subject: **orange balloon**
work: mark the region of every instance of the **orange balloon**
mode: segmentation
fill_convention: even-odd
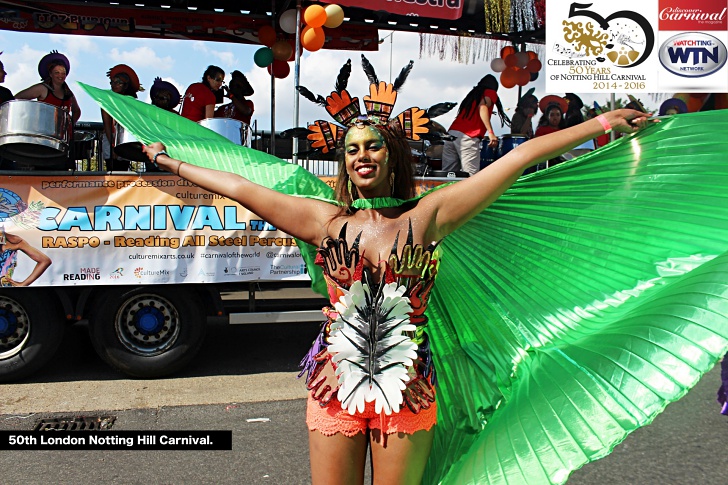
[[[301,43],[306,50],[313,52],[318,50],[323,47],[325,40],[325,34],[322,27],[316,27],[306,26],[301,33]]]
[[[323,26],[327,19],[327,14],[325,8],[319,5],[314,4],[306,8],[303,15],[304,21],[309,27],[319,28]]]
[[[500,78],[500,82],[503,87],[509,89],[515,86],[517,82],[518,76],[517,72],[514,68],[510,67],[502,71]]]
[[[516,67],[518,63],[518,59],[515,54],[508,54],[504,59],[504,61],[507,67]]]
[[[517,75],[516,84],[520,86],[524,86],[530,82],[530,72],[525,69],[519,69],[516,73]]]
[[[278,40],[272,45],[271,49],[273,52],[274,59],[283,61],[287,61],[291,56],[293,52],[291,45],[288,41],[284,40]]]
[[[258,31],[258,36],[260,43],[270,48],[277,40],[277,35],[275,30],[272,26],[268,25],[263,25]]]
[[[536,52],[532,51],[526,51],[527,56],[528,54],[529,60],[535,59],[538,59],[538,56]]]
[[[532,73],[536,73],[540,71],[542,67],[542,64],[540,60],[536,59],[530,59],[525,69],[529,72]]]
[[[503,48],[502,48],[500,57],[504,59],[509,55],[513,54],[516,52],[514,47],[512,46],[507,46]]]

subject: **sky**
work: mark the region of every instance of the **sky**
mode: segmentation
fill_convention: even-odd
[[[272,90],[271,78],[266,69],[254,65],[253,56],[259,45],[232,44],[183,40],[164,40],[25,33],[0,30],[0,57],[8,74],[4,85],[14,93],[39,82],[37,67],[40,59],[51,50],[58,50],[69,58],[71,66],[68,82],[78,99],[82,112],[81,121],[101,121],[99,107],[76,85],[77,80],[104,89],[109,89],[108,70],[119,63],[128,64],[136,71],[146,91],[139,93],[139,100],[149,102],[149,89],[157,76],[176,85],[182,94],[191,83],[199,82],[206,67],[212,63],[225,70],[227,82],[233,69],[242,71],[256,90],[250,98],[255,104],[253,123],[259,130],[271,130],[272,97],[275,99],[275,129],[279,131],[296,126],[304,126],[315,119],[331,120],[323,108],[299,97],[298,123],[294,116],[294,70],[291,62],[291,74],[283,79],[276,79]],[[420,37],[417,33],[380,31],[379,51],[364,53],[374,67],[380,80],[391,81],[410,60],[414,60],[414,67],[398,97],[394,111],[395,115],[412,105],[425,109],[437,103],[446,101],[459,103],[484,75],[491,73],[490,64],[493,52],[498,52],[503,44],[496,41],[476,40],[469,44],[470,62],[465,63],[426,54],[420,55]],[[340,68],[350,57],[353,66],[348,88],[351,95],[361,98],[368,93],[368,82],[361,68],[360,51],[335,51],[323,49],[315,52],[303,51],[300,67],[300,83],[316,94],[327,95],[332,91]],[[498,92],[508,116],[512,117],[518,97],[518,88],[506,89],[501,87]],[[538,98],[550,93],[544,91],[544,76],[540,75],[536,81],[528,84],[523,90],[533,87]],[[608,95],[603,94],[581,95],[586,104],[607,102]],[[435,119],[447,129],[457,113],[455,109]],[[507,128],[502,128],[496,116],[492,118],[496,134],[508,133]],[[649,106],[660,106],[644,94],[639,98]],[[626,98],[625,94],[617,92],[617,97]],[[544,46],[531,46],[542,50]]]

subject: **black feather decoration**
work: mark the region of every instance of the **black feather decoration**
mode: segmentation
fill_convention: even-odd
[[[350,76],[351,72],[351,60],[347,58],[347,61],[342,67],[336,80],[335,91],[340,92],[346,89],[348,84],[348,80]]]
[[[362,66],[365,73],[371,85],[372,84],[379,84],[379,81],[373,67],[366,57],[362,53]]]
[[[318,104],[322,106],[326,106],[326,100],[323,96],[319,95],[315,95],[309,90],[305,87],[300,85],[295,88],[299,91],[300,96],[301,95],[313,103]]]
[[[444,114],[452,110],[457,104],[452,102],[441,102],[443,103],[438,103],[432,106],[426,110],[425,115],[426,117],[431,119]]]
[[[408,65],[403,68],[400,73],[395,80],[393,84],[393,90],[398,92],[405,82],[415,63],[411,60]]]

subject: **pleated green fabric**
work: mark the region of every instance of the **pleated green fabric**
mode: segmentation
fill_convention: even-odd
[[[177,114],[160,109],[128,96],[118,95],[109,90],[103,90],[81,83],[77,83],[119,123],[144,144],[162,140],[173,157],[205,167],[238,174],[266,187],[277,191],[299,196],[312,196],[329,200],[333,199],[333,189],[301,166],[289,163],[263,152],[243,147],[208,129]],[[316,247],[297,240],[312,280],[312,287],[322,295],[326,294],[322,271],[314,263]]]
[[[713,366],[728,347],[728,161],[720,142],[728,131],[728,111],[677,116],[579,158],[520,179],[496,203],[441,242],[442,260],[428,310],[438,378],[439,421],[425,483],[458,484],[527,484],[564,483],[572,471],[609,453],[629,432],[648,423],[671,402],[680,398]],[[284,192],[328,199],[332,191],[308,172],[264,154],[239,147],[197,125],[125,97],[83,86],[120,123],[142,141],[164,140],[172,155],[203,166],[236,172],[256,182]]]
[[[728,345],[728,157],[719,141],[728,131],[728,111],[674,117],[635,136],[626,137],[579,159],[522,178],[493,205],[444,241],[442,263],[429,308],[440,386],[439,403],[440,417],[427,477],[428,483],[458,484],[526,484],[563,483],[572,471],[609,453],[629,432],[648,423],[671,402],[681,397],[718,361]]]

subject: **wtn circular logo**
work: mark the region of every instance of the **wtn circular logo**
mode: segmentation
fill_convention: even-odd
[[[671,37],[662,44],[659,51],[659,59],[663,67],[673,74],[685,77],[701,77],[710,75],[720,70],[726,62],[727,54],[726,46],[717,38],[701,32],[684,32]]]

